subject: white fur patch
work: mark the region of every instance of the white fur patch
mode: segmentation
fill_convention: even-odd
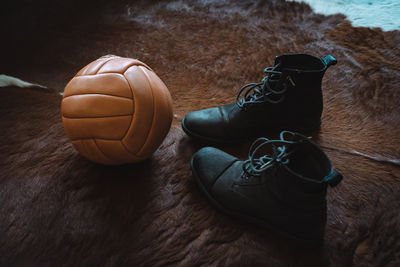
[[[14,77],[3,74],[0,74],[0,87],[14,86],[24,88],[30,87],[34,87],[47,88],[47,87],[37,84],[30,83]]]

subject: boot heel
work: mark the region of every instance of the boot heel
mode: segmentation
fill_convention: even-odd
[[[336,57],[335,59],[332,55],[328,55],[326,56],[322,58],[321,57],[322,62],[326,65],[326,68],[330,67],[330,66],[338,64],[337,63]]]

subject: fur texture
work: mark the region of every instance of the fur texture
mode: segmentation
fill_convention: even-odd
[[[46,87],[37,84],[33,84],[19,79],[14,77],[9,76],[2,74],[0,74],[0,87],[10,87],[12,86],[24,88],[31,87],[40,87],[44,89],[46,89]]]
[[[4,88],[0,91],[0,266],[158,266],[162,265],[301,266],[400,266],[400,93],[400,31],[384,32],[378,29],[354,28],[342,15],[324,16],[316,14],[305,4],[281,1],[194,1],[136,2],[119,1],[102,8],[75,10],[75,23],[57,23],[39,31],[39,35],[30,35],[25,42],[14,41],[16,45],[2,62],[1,71],[56,90]],[[328,70],[323,81],[324,107],[322,129],[312,136],[324,149],[337,169],[344,175],[343,183],[328,192],[328,219],[324,246],[320,248],[305,248],[276,237],[272,233],[224,216],[212,207],[195,186],[189,166],[190,155],[204,145],[188,138],[180,129],[180,120],[190,111],[232,102],[242,84],[261,80],[263,67],[271,66],[276,55],[299,52],[320,56],[334,54],[339,63]],[[61,92],[66,83],[83,66],[106,53],[135,58],[147,63],[169,87],[174,101],[174,120],[170,133],[151,159],[140,164],[112,167],[97,165],[86,160],[75,151],[63,132],[60,112]],[[250,144],[240,144],[220,148],[241,158],[245,158]],[[267,133],[271,138],[278,133]]]

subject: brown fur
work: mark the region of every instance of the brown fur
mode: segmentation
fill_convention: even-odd
[[[354,28],[342,15],[326,16],[314,14],[307,5],[276,0],[255,2],[226,1],[214,2],[186,1],[173,5],[155,1],[132,3],[121,1],[100,9],[76,11],[75,23],[64,23],[60,33],[55,30],[62,24],[48,25],[39,31],[39,36],[28,35],[26,42],[15,42],[16,46],[2,61],[1,71],[60,90],[80,67],[105,54],[115,54],[139,59],[153,68],[170,89],[174,102],[174,119],[171,131],[160,148],[150,160],[139,164],[116,167],[101,166],[87,161],[76,152],[64,134],[60,114],[61,96],[56,92],[31,89],[0,88],[0,266],[156,266],[161,265],[306,266],[400,266],[400,91],[400,31],[384,32],[378,29]],[[337,57],[339,64],[329,69],[323,81],[324,99],[323,123],[321,130],[312,136],[322,146],[336,167],[345,176],[341,185],[328,191],[328,219],[324,246],[320,248],[304,248],[280,239],[269,232],[224,216],[210,205],[194,184],[189,165],[190,156],[203,145],[185,136],[180,127],[180,121],[189,111],[232,102],[240,86],[248,82],[261,80],[263,67],[272,66],[275,55],[300,51],[322,57],[330,53]],[[245,158],[249,143],[221,148],[239,157]],[[85,15],[96,20],[82,19]],[[43,33],[51,33],[47,39]]]

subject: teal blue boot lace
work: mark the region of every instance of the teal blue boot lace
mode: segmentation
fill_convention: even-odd
[[[295,133],[288,131],[282,131],[280,135],[280,140],[269,140],[271,139],[261,137],[254,141],[250,148],[249,153],[249,159],[245,161],[242,167],[245,174],[252,176],[259,176],[266,170],[278,164],[285,165],[289,163],[289,155],[295,151],[288,151],[288,145],[298,143],[295,141],[285,139],[286,135],[294,136]],[[272,155],[264,155],[260,157],[256,158],[257,154],[261,148],[269,144],[272,146]]]
[[[286,166],[284,166],[289,164],[290,160],[289,156],[297,150],[298,146],[293,146],[293,144],[298,144],[309,138],[303,136],[300,138],[295,138],[296,135],[301,137],[301,135],[288,131],[282,131],[280,134],[280,140],[270,140],[270,139],[261,137],[254,141],[249,150],[249,157],[242,165],[243,172],[242,177],[248,178],[252,176],[259,176],[268,169],[278,165],[286,167],[286,170],[301,179],[315,183],[326,183],[333,187],[340,183],[343,177],[339,172],[334,171],[333,166],[329,163],[331,165],[328,173],[320,179],[314,179],[295,172]],[[267,145],[272,145],[272,155],[264,155],[260,157],[257,157],[257,153],[259,153],[260,149]]]
[[[280,64],[275,65],[277,66],[265,68],[264,72],[268,75],[263,78],[261,82],[257,83],[250,83],[245,85],[240,89],[236,98],[236,103],[239,108],[246,108],[250,104],[262,103],[267,102],[276,104],[282,102],[284,99],[284,94],[287,89],[287,85],[285,80],[282,85],[280,90],[276,90],[280,81],[283,77],[283,73],[276,70],[279,68]],[[290,81],[294,87],[294,83],[290,76],[286,76],[286,79]],[[274,89],[271,86],[272,83],[276,85]],[[242,98],[241,95],[245,92]]]

